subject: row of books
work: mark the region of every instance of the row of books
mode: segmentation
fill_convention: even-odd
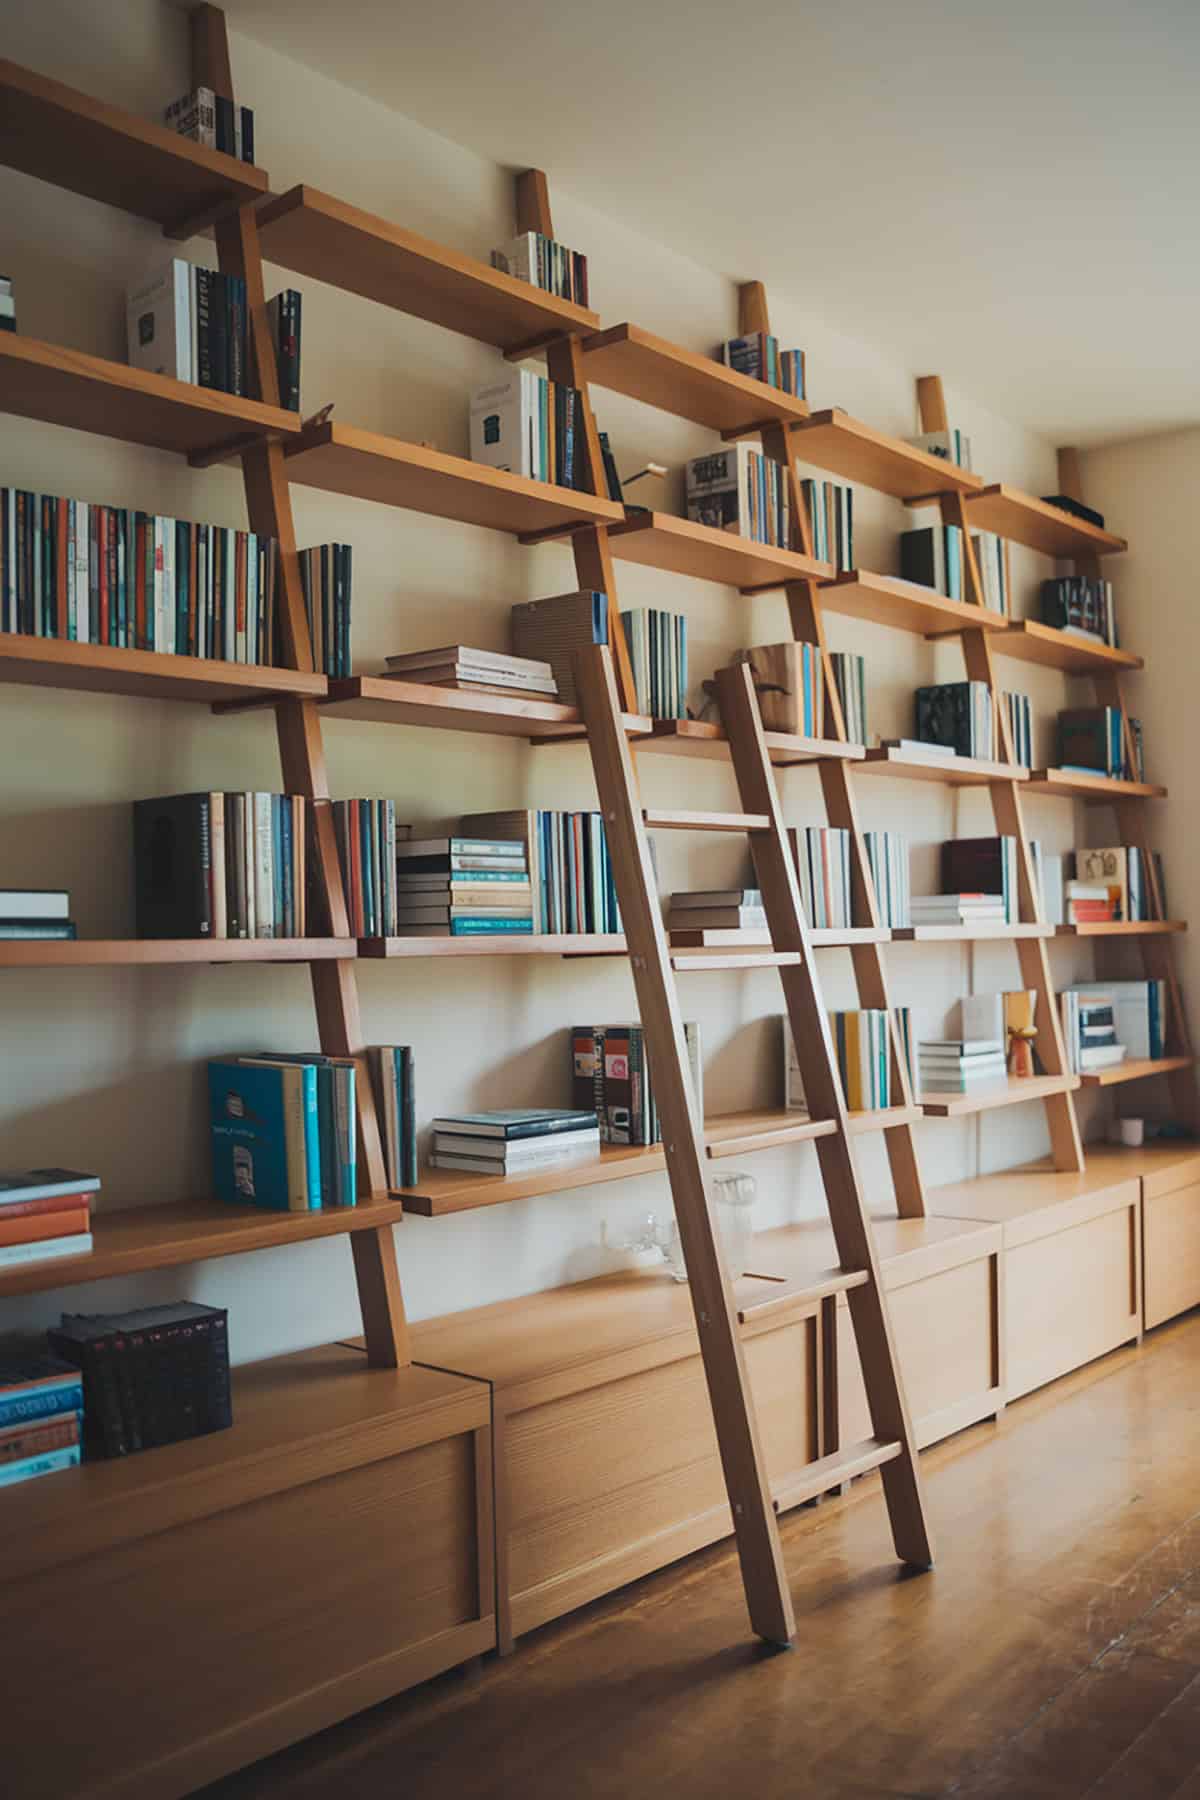
[[[367,1050],[367,1061],[373,1086],[389,1188],[393,1190],[415,1186],[418,1179],[414,1052],[411,1046],[377,1046]]]
[[[479,693],[553,700],[558,697],[558,685],[551,665],[548,661],[461,645],[452,645],[391,656],[386,659],[386,678]]]
[[[1077,880],[1102,890],[1110,919],[1117,921],[1145,921],[1154,917],[1142,852],[1137,846],[1111,846],[1077,850],[1074,854],[1074,867]],[[1156,852],[1154,857],[1163,917],[1168,917],[1162,856]]]
[[[689,520],[762,543],[792,549],[794,525],[786,468],[743,440],[689,462],[686,467],[686,513]]]
[[[945,429],[921,433],[906,440],[913,447],[969,471],[972,467],[970,438],[958,429]]]
[[[567,812],[544,809],[520,809],[511,811],[466,815],[458,824],[463,835],[513,840],[524,846],[533,903],[532,929],[538,933],[619,933],[622,929],[603,817],[598,811]]]
[[[1060,1004],[1071,995],[1077,996],[1080,1003],[1085,1003],[1098,994],[1108,997],[1112,1008],[1116,1039],[1124,1045],[1129,1058],[1136,1060],[1157,1060],[1166,1054],[1167,1014],[1166,983],[1161,980],[1107,980],[1102,982],[1074,983],[1060,995]]]
[[[581,1109],[514,1109],[443,1116],[433,1121],[432,1166],[481,1175],[514,1176],[533,1173],[596,1156],[601,1142],[598,1115],[589,1106]]]
[[[1126,1047],[1118,1040],[1115,1020],[1114,995],[1103,990],[1085,994],[1071,988],[1061,993],[1059,999],[1063,1035],[1068,1067],[1073,1073],[1082,1074],[1120,1065],[1126,1059]]]
[[[616,1026],[594,1025],[572,1027],[570,1043],[573,1100],[579,1109],[593,1109],[598,1122],[600,1142],[625,1145],[650,1145],[663,1141],[643,1027],[638,1022]],[[699,1024],[687,1021],[683,1026],[696,1119],[703,1120],[703,1065]]]
[[[143,800],[133,804],[136,933],[140,938],[293,938],[307,935],[306,804],[302,796],[257,793],[198,793]]]
[[[683,615],[650,608],[643,608],[622,612],[621,617],[632,668],[638,712],[655,718],[682,719],[687,718],[687,620]]]
[[[78,1372],[82,1383],[84,1447],[87,1460],[116,1458],[230,1428],[232,1420],[227,1311],[197,1302],[176,1302],[109,1315],[66,1314],[46,1336],[52,1355]]]
[[[909,509],[912,526],[900,535],[900,571],[903,578],[955,600],[966,601],[968,596],[961,528],[943,523],[935,510],[917,507]],[[1006,616],[1011,610],[1011,585],[1007,547],[994,533],[971,533],[985,606]]]
[[[0,1269],[49,1260],[84,1255],[92,1251],[91,1205],[102,1183],[95,1175],[55,1167],[0,1175]]]
[[[584,307],[588,305],[587,257],[539,232],[527,231],[519,234],[491,255],[492,266],[504,273]]]
[[[960,681],[917,688],[914,697],[915,732],[921,743],[946,748],[959,756],[989,760],[995,755],[994,714],[991,691],[986,682]]]
[[[395,929],[405,936],[477,936],[531,933],[534,929],[534,899],[526,846],[521,839],[452,836],[402,841],[396,849],[398,900]]]
[[[803,908],[809,924],[816,929],[847,929],[853,924],[853,896],[851,876],[850,831],[843,828],[812,826],[801,828],[789,828],[788,836],[798,875]]]
[[[808,737],[824,736],[825,687],[823,662],[819,646],[792,640],[777,644],[757,646],[738,653],[739,659],[750,663],[764,729]]]
[[[331,677],[350,677],[351,671],[352,546],[334,543],[299,552],[299,571],[315,670]]]
[[[17,1485],[80,1464],[84,1423],[83,1381],[79,1369],[48,1352],[44,1338],[30,1336],[8,1339],[0,1350],[0,1487]]]
[[[398,880],[399,836],[407,834],[408,826],[397,827],[394,800],[352,799],[332,802],[332,814],[343,887],[348,909],[350,935],[357,938],[398,936],[400,911]]]
[[[1043,581],[1040,592],[1041,614],[1044,623],[1056,629],[1091,638],[1114,647],[1119,644],[1112,583],[1106,580],[1075,575]]]
[[[926,1040],[918,1044],[918,1093],[925,1094],[936,1092],[969,1093],[1004,1083],[1007,1073],[1006,1045],[1003,1037],[987,1039]]]
[[[867,830],[863,835],[868,864],[875,895],[879,925],[893,929],[907,928],[912,924],[909,840],[902,835],[888,831]]]
[[[471,459],[480,464],[564,488],[585,489],[588,479],[581,397],[576,389],[552,381],[527,368],[517,368],[507,379],[477,391],[471,398],[469,421]]]
[[[1032,708],[1028,695],[1013,691],[1003,691],[1000,696],[1002,704],[1006,710],[1013,753],[1016,763],[1023,768],[1034,768]]]
[[[127,358],[131,367],[237,396],[251,393],[253,359],[250,351],[246,284],[242,277],[203,268],[177,257],[126,295]],[[293,398],[299,408],[299,349],[301,296],[289,289],[268,305],[268,320],[274,339],[283,405]]]
[[[66,890],[19,889],[15,890],[0,890],[0,940],[74,940],[77,936],[77,926],[70,916],[70,896]]]
[[[777,338],[769,332],[754,332],[744,334],[720,344],[714,357],[727,367],[801,398],[805,397],[805,352],[796,349],[780,351]]]
[[[832,564],[837,573],[849,572],[855,568],[853,536],[853,490],[849,485],[805,478],[800,483],[801,495],[807,510],[811,531],[813,556],[818,560]]]
[[[278,1211],[310,1211],[357,1204],[356,1066],[352,1059],[312,1054],[263,1053],[210,1060],[207,1064],[213,1191],[223,1201]]]
[[[1140,721],[1130,718],[1129,723],[1133,740],[1133,759],[1126,755],[1122,713],[1120,707],[1095,706],[1061,711],[1058,716],[1058,759],[1061,767],[1100,772],[1106,776],[1145,781],[1142,731]]]
[[[1003,835],[977,838],[958,838],[942,842],[940,856],[941,901],[945,902],[947,911],[958,915],[936,919],[928,915],[934,908],[931,900],[922,923],[1019,922],[1018,842],[1015,836]],[[1031,843],[1031,859],[1037,869],[1041,846]]]
[[[882,1110],[900,1102],[894,1089],[891,1050],[887,1011],[879,1009],[830,1010],[829,1015],[830,1032],[845,1104],[850,1112]],[[789,1110],[808,1110],[801,1071],[790,1026],[787,1016],[783,1017],[785,1068],[785,1107]],[[903,1055],[911,1033],[910,1010],[902,1007],[894,1012],[899,1044]]]
[[[841,705],[847,741],[865,746],[869,743],[865,672],[865,658],[861,655],[845,652],[832,652],[829,659],[834,682]],[[813,735],[822,735],[819,724]]]
[[[164,124],[170,129],[202,146],[222,152],[250,164],[255,162],[254,113],[250,108],[238,105],[231,99],[207,86],[197,86],[167,106],[163,115]]]

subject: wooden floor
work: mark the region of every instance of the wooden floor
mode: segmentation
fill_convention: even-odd
[[[876,1796],[1018,1796],[1022,1800],[1200,1800],[1200,1316],[1194,1315],[1010,1408],[1001,1424],[978,1426],[923,1458],[940,1559],[932,1574],[903,1580],[892,1561],[875,1477],[846,1499],[789,1516],[783,1532],[800,1632],[793,1652],[768,1655],[750,1645],[734,1558],[721,1546],[542,1630],[473,1675],[452,1674],[205,1791],[206,1800],[459,1800],[630,1800],[730,1796],[730,1800],[864,1800]]]

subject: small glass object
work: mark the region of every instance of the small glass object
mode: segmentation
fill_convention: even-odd
[[[735,1280],[741,1278],[747,1270],[752,1230],[751,1215],[756,1196],[756,1183],[753,1176],[738,1172],[717,1174],[713,1179],[713,1194],[729,1278]]]

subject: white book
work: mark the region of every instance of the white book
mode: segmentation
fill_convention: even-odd
[[[1003,993],[965,995],[961,1001],[961,1026],[964,1040],[981,1040],[993,1042],[1003,1042],[1005,1037],[1005,1002]]]
[[[256,933],[259,938],[274,938],[274,918],[273,854],[270,794],[256,793],[252,797],[252,815],[253,819]]]
[[[175,258],[127,295],[127,356],[131,367],[189,382],[195,379],[192,351],[192,283],[191,266],[185,259]]]
[[[173,654],[176,649],[176,545],[174,523],[172,519],[164,517],[158,521],[161,534],[163,570],[161,607],[159,617],[159,632],[155,646],[164,653]]]
[[[576,1132],[557,1133],[548,1138],[513,1140],[497,1140],[462,1134],[435,1132],[434,1149],[439,1154],[450,1154],[468,1157],[475,1161],[492,1164],[496,1170],[533,1166],[540,1162],[556,1160],[570,1152],[598,1148],[600,1139],[598,1126]]]
[[[225,797],[223,792],[211,792],[209,798],[211,913],[214,938],[228,939],[227,891],[225,829]]]
[[[36,919],[43,920],[58,919],[65,920],[69,918],[69,896],[66,890],[0,890],[0,918],[7,920]]]
[[[91,1232],[84,1232],[54,1239],[17,1244],[0,1247],[0,1268],[90,1253],[93,1247],[93,1237]]]
[[[571,1149],[547,1152],[536,1159],[517,1164],[501,1165],[486,1159],[435,1151],[429,1160],[434,1167],[456,1169],[485,1175],[490,1174],[499,1176],[517,1174],[555,1167],[590,1158],[596,1154],[599,1146],[598,1134],[593,1143]]]
[[[520,368],[512,371],[507,379],[475,391],[470,400],[469,435],[471,461],[524,476],[533,476],[537,470],[533,455],[532,428],[537,411],[538,377],[532,370]]]

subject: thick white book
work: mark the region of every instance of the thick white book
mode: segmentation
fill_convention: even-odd
[[[64,890],[0,890],[0,919],[10,920],[27,919],[47,920],[52,919],[66,920],[69,916],[69,894]]]
[[[533,476],[532,437],[534,420],[538,410],[538,377],[531,369],[515,369],[505,380],[475,391],[470,400],[469,439],[471,461],[524,476]]]
[[[93,1236],[90,1231],[53,1239],[17,1244],[0,1247],[0,1268],[56,1259],[89,1253],[93,1248]]]
[[[192,352],[192,265],[184,259],[175,258],[127,294],[127,353],[129,366],[188,382],[196,380]]]

